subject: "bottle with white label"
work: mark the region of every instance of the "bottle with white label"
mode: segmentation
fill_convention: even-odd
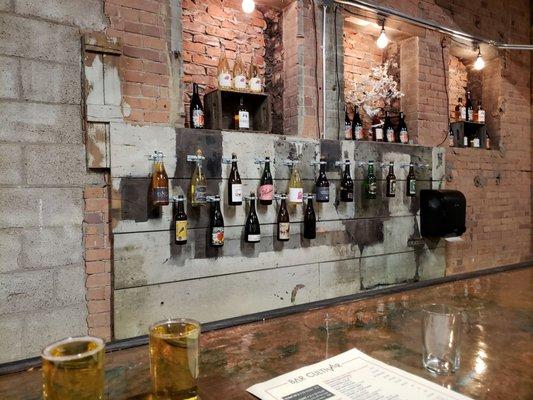
[[[287,195],[284,194],[280,195],[280,201],[281,201],[279,210],[278,214],[277,225],[277,241],[288,241],[290,238],[290,222],[289,213],[286,206],[286,196]]]
[[[252,57],[250,65],[248,78],[249,80],[249,88],[251,92],[258,93],[262,92],[262,81],[257,63],[255,63],[255,51],[252,52]]]
[[[356,106],[354,110],[354,115],[352,123],[352,136],[353,140],[363,140],[364,138],[363,124],[358,111],[358,107]]]
[[[485,111],[482,106],[481,103],[479,103],[477,113],[477,122],[481,123],[485,123]]]
[[[289,187],[289,203],[296,204],[303,202],[303,189],[300,174],[296,165],[297,164],[293,165],[291,174],[288,189]]]
[[[238,50],[233,70],[233,85],[234,89],[239,90],[247,90],[247,79],[245,69],[242,62],[241,56]]]
[[[232,85],[232,75],[230,70],[228,61],[226,55],[225,48],[222,44],[220,48],[221,49],[221,53],[219,61],[217,75],[218,73],[218,87],[221,89],[231,89]]]
[[[242,183],[238,169],[237,164],[237,157],[234,152],[232,155],[232,163],[231,170],[228,181],[228,205],[235,206],[242,205]]]
[[[239,106],[235,113],[234,118],[234,125],[236,130],[246,130],[250,129],[250,116],[249,112],[244,104],[244,100],[242,95],[239,102]]]
[[[260,229],[260,224],[256,212],[256,204],[255,206],[256,199],[255,195],[252,191],[249,198],[250,202],[250,208],[248,216],[246,221],[245,228],[245,242],[250,243],[256,243],[260,241],[261,236]]]
[[[374,141],[383,142],[384,140],[383,124],[380,118],[376,115],[373,117],[372,124],[373,139]]]
[[[408,144],[409,142],[409,136],[407,126],[405,122],[405,117],[403,112],[400,112],[399,117],[400,118],[398,126],[398,139],[400,143],[404,144]]]

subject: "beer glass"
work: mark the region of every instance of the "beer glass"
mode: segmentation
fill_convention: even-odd
[[[45,400],[102,400],[104,396],[104,351],[105,345],[102,339],[88,336],[81,337],[70,337],[48,345],[42,352],[43,396]]]
[[[200,323],[193,320],[180,318],[156,323],[150,327],[149,338],[150,366],[154,399],[161,400],[197,400],[197,380],[199,372],[199,362],[198,364]]]
[[[456,371],[460,365],[461,318],[461,314],[452,307],[445,305],[432,304],[423,308],[422,325],[423,351],[423,364],[429,371],[439,375],[446,375]]]

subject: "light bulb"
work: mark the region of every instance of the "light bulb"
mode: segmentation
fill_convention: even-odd
[[[246,13],[250,14],[251,13],[255,10],[255,4],[254,0],[243,0],[242,3],[242,10]]]
[[[387,47],[389,40],[385,32],[385,31],[383,27],[381,33],[376,42],[378,48],[383,49],[386,47]]]
[[[481,70],[483,69],[485,65],[485,61],[483,59],[481,55],[481,53],[479,53],[477,58],[474,64],[474,69],[477,70]]]

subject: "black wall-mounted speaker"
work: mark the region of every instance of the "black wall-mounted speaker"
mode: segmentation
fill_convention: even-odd
[[[422,237],[450,237],[462,235],[466,230],[466,198],[460,191],[452,190],[421,190],[420,195],[420,211],[421,233]]]

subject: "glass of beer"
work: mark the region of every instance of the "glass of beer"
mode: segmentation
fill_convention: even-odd
[[[104,398],[104,353],[105,345],[103,339],[87,336],[81,337],[70,337],[48,345],[42,352],[43,396],[44,400],[100,400]]]
[[[200,324],[196,320],[178,318],[158,322],[151,326],[149,334],[150,366],[154,398],[158,400],[198,400],[197,389],[197,380],[199,372],[199,346]]]

